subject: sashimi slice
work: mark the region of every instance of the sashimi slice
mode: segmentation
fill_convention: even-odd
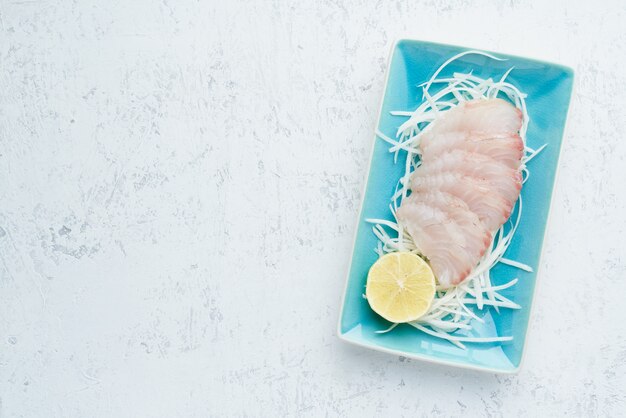
[[[413,176],[423,176],[446,172],[455,172],[465,176],[469,176],[487,181],[493,187],[494,191],[501,195],[510,202],[513,203],[517,200],[522,184],[521,171],[513,169],[498,161],[490,157],[481,154],[468,152],[461,150],[454,150],[442,154],[436,159],[428,163],[425,163],[416,170]]]
[[[459,229],[453,231],[461,234],[452,238],[463,245],[473,257],[482,256],[486,247],[491,241],[491,235],[486,229],[476,214],[472,212],[464,201],[449,193],[438,191],[430,191],[422,193],[418,192],[412,194],[408,199],[414,202],[422,202],[444,213],[459,226]]]
[[[468,176],[464,176],[456,172],[444,172],[430,175],[413,175],[411,179],[411,189],[415,192],[425,192],[436,190],[448,193],[457,197],[465,202],[470,210],[476,214],[488,231],[494,231],[509,218],[514,204],[495,191],[489,182],[483,179]]]
[[[428,258],[440,284],[446,286],[458,284],[471,270],[475,263],[474,261],[481,258],[491,241],[491,236],[477,216],[471,211],[463,201],[450,194],[435,191],[423,193],[414,193],[404,201],[397,214],[399,219],[406,227],[420,249]]]
[[[502,134],[481,134],[456,131],[440,135],[437,139],[421,144],[422,154],[421,158],[423,162],[438,158],[443,153],[455,149],[478,153],[492,158],[514,169],[519,169],[524,151],[524,144],[519,134],[506,133]]]
[[[464,102],[453,108],[445,112],[441,113],[441,116],[431,123],[423,132],[421,142],[426,144],[432,140],[436,140],[438,135],[450,132],[457,131],[479,133],[516,133],[520,130],[522,123],[522,115],[521,111],[505,100],[499,99],[491,99],[487,100],[475,100]]]
[[[398,219],[402,221],[409,233],[413,238],[420,252],[426,256],[440,285],[449,286],[459,281],[471,271],[472,260],[464,249],[457,243],[449,240],[446,222],[450,223],[441,212],[422,204],[408,205],[403,205],[398,211]]]

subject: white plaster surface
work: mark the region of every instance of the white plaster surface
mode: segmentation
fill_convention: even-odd
[[[582,416],[625,416],[626,406],[626,10],[625,2],[351,1],[1,1],[0,6],[0,417],[388,416]],[[336,326],[389,48],[398,36],[434,40],[542,58],[571,65],[576,70],[576,93],[573,99],[523,368],[518,375],[501,376],[426,364],[346,345],[336,337]]]

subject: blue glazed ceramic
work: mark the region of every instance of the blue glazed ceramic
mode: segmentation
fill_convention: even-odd
[[[567,67],[535,60],[491,52],[507,61],[497,61],[483,56],[471,54],[462,57],[445,68],[440,77],[470,70],[479,77],[499,79],[511,66],[516,67],[506,79],[528,94],[526,102],[530,119],[527,135],[527,143],[532,149],[548,143],[546,148],[529,163],[531,175],[522,190],[524,209],[519,227],[505,257],[529,264],[535,271],[531,273],[500,264],[492,270],[492,283],[503,284],[516,277],[520,281],[502,294],[522,306],[520,310],[502,309],[499,314],[491,310],[483,311],[484,324],[474,322],[471,336],[514,336],[513,341],[502,343],[467,343],[465,351],[447,342],[425,334],[407,325],[401,325],[387,334],[375,334],[376,330],[386,329],[390,324],[373,312],[363,297],[368,270],[378,257],[374,251],[377,240],[365,218],[391,219],[388,206],[396,184],[403,172],[403,164],[394,164],[393,155],[388,152],[389,145],[379,139],[375,139],[356,235],[337,334],[346,341],[368,348],[432,362],[495,372],[512,373],[519,369],[524,348],[543,241],[557,169],[565,123],[573,85],[573,71]],[[395,137],[396,130],[405,118],[390,115],[391,110],[414,110],[422,102],[421,91],[417,85],[429,79],[437,68],[451,57],[470,48],[410,40],[400,40],[393,47],[389,63],[386,86],[377,128],[389,137]]]

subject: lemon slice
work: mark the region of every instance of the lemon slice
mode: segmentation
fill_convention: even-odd
[[[366,296],[371,308],[378,314],[390,322],[398,323],[414,321],[424,315],[429,309],[435,294],[435,280],[433,272],[427,263],[417,255],[406,252],[396,252],[387,254],[379,258],[369,270],[366,288]]]

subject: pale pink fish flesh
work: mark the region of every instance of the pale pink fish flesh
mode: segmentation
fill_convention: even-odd
[[[496,99],[484,100],[480,99],[461,103],[456,107],[442,113],[440,118],[432,122],[424,132],[421,139],[421,143],[426,143],[432,140],[437,140],[438,135],[456,131],[465,132],[470,132],[482,134],[487,133],[500,133],[504,134],[509,133],[514,134],[518,132],[521,127],[522,121],[522,115],[521,111],[502,99]]]
[[[429,190],[439,190],[453,195],[459,198],[465,202],[471,211],[475,213],[489,231],[495,230],[507,220],[511,213],[513,205],[510,201],[498,193],[489,182],[483,179],[467,176],[461,174],[456,172],[449,172],[447,173],[437,173],[433,175],[414,175],[411,180],[411,187],[414,192],[425,192]]]
[[[521,137],[517,134],[478,134],[470,132],[451,132],[449,133],[440,135],[436,141],[430,141],[427,143],[422,143],[422,161],[424,162],[436,158],[444,151],[454,149],[478,153],[492,158],[503,164],[508,166],[513,169],[519,168],[524,151],[524,146]]]
[[[465,151],[457,149],[441,153],[438,158],[434,158],[428,162],[424,162],[414,176],[422,175],[422,176],[440,173],[458,173],[462,175],[484,180],[488,182],[493,187],[493,191],[500,194],[504,197],[512,202],[516,201],[522,185],[522,179],[521,172],[517,169],[513,169],[494,159],[478,153],[469,153]]]
[[[418,204],[404,206],[398,209],[399,216],[406,216],[412,218],[419,218],[420,222],[413,222],[407,220],[407,231],[414,239],[415,243],[423,254],[428,254],[427,259],[440,284],[450,284],[461,281],[463,276],[469,274],[470,270],[468,266],[472,264],[473,260],[457,243],[451,242],[447,237],[445,218],[441,212],[435,210],[424,204]]]
[[[421,133],[420,146],[422,165],[416,169],[411,178],[411,195],[403,201],[397,212],[397,218],[406,229],[423,255],[427,257],[440,285],[445,287],[458,284],[465,279],[482,258],[491,242],[493,233],[508,219],[521,190],[522,180],[520,168],[524,145],[519,133],[522,122],[522,113],[509,103],[500,99],[481,99],[462,103],[448,111],[444,112]]]

